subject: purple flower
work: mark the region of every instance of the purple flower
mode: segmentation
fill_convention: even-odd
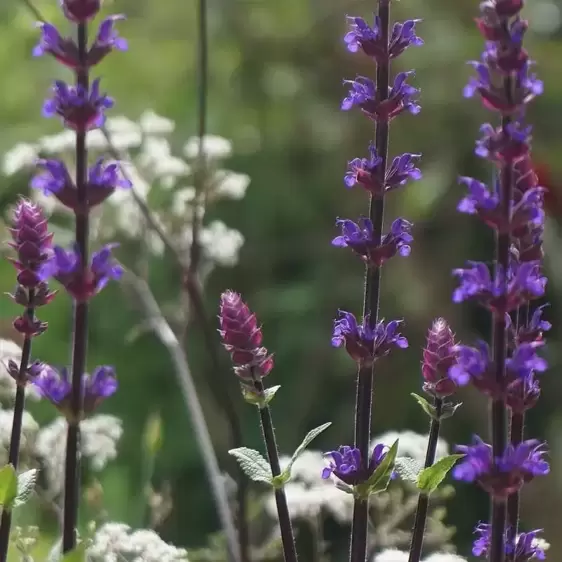
[[[330,478],[332,474],[345,483],[352,486],[365,483],[384,459],[388,451],[388,447],[382,444],[379,444],[374,447],[369,463],[368,467],[364,467],[359,449],[348,446],[341,446],[335,451],[330,451],[324,455],[332,457],[328,466],[325,467],[322,472],[322,478],[326,479]]]
[[[72,383],[69,371],[66,367],[58,370],[45,365],[40,374],[31,380],[43,397],[51,401],[67,418],[72,419],[73,415],[71,405]],[[101,366],[96,368],[91,375],[84,374],[82,378],[82,408],[83,414],[88,414],[95,410],[102,401],[116,392],[118,385],[113,367]]]
[[[66,189],[75,189],[74,184],[68,172],[66,165],[62,161],[53,159],[39,159],[36,165],[44,170],[32,178],[30,185],[32,188],[40,190],[45,195],[56,194]]]
[[[542,319],[543,309],[549,305],[547,304],[535,308],[534,312],[528,325],[522,325],[515,335],[516,340],[518,344],[522,343],[543,342],[543,332],[549,331],[552,327],[551,323]]]
[[[132,187],[132,183],[128,180],[122,177],[120,171],[119,162],[106,163],[102,157],[89,169],[88,176],[88,185],[93,188],[105,189],[114,191],[117,188],[122,188],[127,189]]]
[[[397,331],[402,321],[395,320],[385,324],[383,319],[372,328],[367,316],[359,326],[354,314],[341,310],[339,312],[340,318],[335,320],[332,339],[332,346],[337,347],[345,346],[346,350],[351,357],[362,365],[369,365],[379,357],[387,355],[393,347],[408,348],[408,340]]]
[[[456,345],[453,349],[456,358],[456,362],[449,368],[448,375],[457,385],[464,386],[473,381],[485,378],[491,369],[491,364],[489,348],[487,343],[481,340],[477,342],[477,347],[473,347],[462,345]]]
[[[379,245],[375,240],[372,220],[362,217],[357,223],[347,219],[338,219],[335,224],[341,227],[342,234],[332,240],[332,245],[339,247],[349,247],[367,264],[375,267],[379,267],[392,257],[398,254],[404,257],[409,256],[411,249],[409,244],[414,238],[410,235],[412,224],[403,218],[399,218],[393,221],[390,232],[383,236]]]
[[[53,96],[46,100],[43,106],[43,116],[48,117],[53,117],[57,115],[62,119],[64,125],[78,131],[84,132],[88,130],[102,126],[105,119],[104,110],[113,107],[113,100],[107,96],[99,93],[99,79],[95,79],[88,93],[80,86],[70,86],[62,81],[55,81],[53,88]]]
[[[481,304],[492,310],[498,311],[502,313],[508,312],[532,300],[544,296],[547,279],[540,273],[540,261],[518,263],[512,260],[506,276],[499,267],[496,277],[492,279],[488,266],[480,262],[468,262],[470,267],[463,269],[454,269],[453,274],[459,278],[460,284],[453,294],[453,301],[457,303],[469,300],[476,300]]]
[[[534,559],[539,560],[546,560],[545,551],[541,548],[538,536],[543,530],[539,529],[517,535],[515,545],[509,540],[510,530],[506,530],[505,547],[506,554],[511,555],[515,554],[514,559],[515,562],[527,562]],[[472,551],[473,555],[479,557],[483,556],[488,557],[491,543],[491,525],[486,523],[479,523],[473,532],[479,537],[474,541]]]
[[[33,56],[37,57],[46,54],[50,54],[57,60],[64,65],[75,70],[79,65],[79,59],[77,46],[73,40],[69,38],[63,38],[60,34],[55,26],[46,22],[38,22],[37,26],[41,31],[41,35],[39,43],[33,48]]]
[[[504,498],[519,490],[524,483],[530,481],[536,476],[547,475],[550,469],[548,463],[542,458],[546,453],[544,445],[537,440],[527,440],[516,446],[509,445],[501,456],[494,460],[491,446],[483,442],[478,436],[474,436],[472,445],[456,447],[457,451],[465,455],[453,469],[453,479],[471,482],[476,482],[492,495],[497,498]]]
[[[365,77],[359,77],[355,80],[347,80],[343,82],[350,85],[350,90],[342,102],[341,109],[347,111],[358,105],[367,116],[376,121],[389,121],[406,110],[413,114],[417,114],[421,109],[414,99],[420,91],[406,83],[408,76],[413,75],[413,71],[397,73],[393,86],[389,88],[388,99],[381,101],[377,99],[375,82]]]
[[[382,160],[377,154],[375,146],[371,143],[369,147],[370,158],[356,158],[348,163],[348,170],[344,178],[345,185],[350,188],[357,184],[361,185],[375,197],[381,197],[384,193],[403,185],[410,179],[417,180],[422,177],[421,171],[416,166],[415,161],[422,155],[418,154],[406,153],[394,158],[391,165],[386,172],[384,178],[384,185],[381,184],[381,166]]]
[[[123,38],[119,36],[114,27],[115,22],[126,19],[124,15],[119,14],[107,17],[100,24],[96,38],[88,53],[88,65],[92,66],[99,63],[103,58],[113,50],[126,51],[128,47],[127,41]]]
[[[522,414],[537,404],[541,391],[539,382],[536,376],[532,372],[524,377],[518,377],[508,384],[505,394],[505,401],[507,406],[511,409],[513,413]]]
[[[344,40],[349,51],[354,53],[361,49],[369,56],[375,58],[378,62],[383,63],[398,56],[410,46],[419,46],[423,45],[423,40],[415,35],[415,25],[421,20],[408,20],[403,23],[397,22],[394,24],[387,51],[387,42],[382,36],[380,29],[380,18],[375,16],[373,27],[369,26],[362,17],[348,17],[350,27],[350,31],[345,35]]]
[[[103,289],[110,280],[119,280],[123,274],[123,268],[112,257],[111,251],[117,244],[110,244],[105,246],[99,251],[94,253],[91,258],[90,265],[86,269],[85,275],[82,275],[81,258],[77,249],[66,250],[58,246],[54,248],[53,256],[42,267],[39,274],[43,280],[53,277],[63,285],[69,294],[79,302],[85,302]]]
[[[523,379],[536,372],[539,373],[546,371],[548,367],[547,362],[536,354],[536,350],[542,346],[543,342],[533,342],[531,343],[523,343],[516,347],[512,356],[506,360],[506,368],[515,376]]]
[[[459,182],[464,184],[468,187],[469,193],[466,197],[462,199],[457,207],[458,212],[469,214],[480,214],[484,216],[488,213],[495,210],[499,204],[499,196],[496,190],[490,191],[486,185],[473,178],[467,177],[460,177]]]
[[[511,163],[525,156],[530,151],[530,145],[532,126],[525,126],[521,121],[516,121],[508,124],[505,128],[499,127],[495,128],[491,124],[487,123],[481,126],[480,130],[482,137],[477,141],[475,153],[479,156],[500,164],[507,162]]]

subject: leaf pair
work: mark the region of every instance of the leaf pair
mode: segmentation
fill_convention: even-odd
[[[463,457],[463,454],[454,454],[442,458],[426,469],[417,460],[407,457],[400,457],[396,459],[396,470],[402,479],[411,482],[415,483],[417,488],[423,493],[430,494],[436,490],[459,459]]]
[[[0,504],[4,510],[10,510],[27,502],[31,496],[34,489],[37,476],[37,469],[32,469],[17,475],[13,465],[9,464],[0,469]]]

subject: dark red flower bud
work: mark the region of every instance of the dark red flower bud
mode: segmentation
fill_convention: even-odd
[[[62,0],[61,2],[64,15],[71,21],[77,23],[84,23],[94,18],[100,10],[101,6],[101,0]]]
[[[455,356],[454,345],[455,347],[454,335],[446,320],[442,318],[438,318],[433,323],[428,332],[427,339],[427,345],[423,352],[422,374],[424,379],[424,390],[429,393],[441,398],[452,395],[456,390],[457,386],[448,376],[449,369],[453,364],[455,360]]]
[[[224,346],[231,355],[235,373],[240,379],[243,384],[253,387],[253,382],[262,378],[269,374],[274,366],[273,357],[261,344],[263,339],[261,328],[258,324],[256,316],[242,300],[240,295],[232,291],[226,291],[221,296],[219,320],[220,320],[220,328],[219,332]]]

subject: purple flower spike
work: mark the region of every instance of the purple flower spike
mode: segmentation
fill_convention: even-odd
[[[502,127],[494,128],[491,124],[487,123],[481,126],[480,130],[482,137],[476,142],[475,154],[498,164],[511,163],[522,158],[529,152],[530,148],[531,134],[532,128],[518,121],[510,123],[504,130]]]
[[[365,483],[384,459],[388,451],[388,447],[379,443],[374,448],[369,463],[368,467],[364,467],[359,449],[348,446],[341,446],[335,451],[331,451],[325,454],[326,457],[330,456],[332,457],[328,465],[322,470],[322,479],[328,479],[333,475],[348,485],[353,486]]]
[[[40,190],[44,195],[57,194],[65,190],[75,190],[74,184],[68,172],[66,165],[61,160],[47,159],[39,159],[36,165],[44,170],[32,178],[30,185],[32,188]]]
[[[386,174],[386,180],[385,185],[386,191],[405,185],[408,180],[418,180],[422,178],[422,174],[420,169],[416,167],[416,160],[420,158],[421,154],[405,153],[394,158]]]
[[[104,288],[110,280],[119,280],[123,274],[123,269],[113,258],[111,252],[116,244],[105,245],[100,251],[92,254],[90,265],[87,270],[85,278],[81,275],[81,258],[76,249],[66,250],[58,246],[54,247],[54,254],[49,261],[45,263],[39,273],[41,278],[45,280],[52,277],[61,283],[70,295],[79,302],[86,302]]]
[[[369,365],[378,358],[387,355],[393,347],[408,348],[408,340],[397,331],[402,321],[392,321],[387,324],[382,320],[373,327],[371,327],[367,316],[359,326],[354,314],[341,310],[339,312],[340,318],[335,320],[332,339],[332,346],[337,347],[345,346],[347,353],[362,366]]]
[[[504,499],[521,488],[523,484],[538,476],[546,475],[549,471],[549,464],[542,458],[546,453],[543,444],[536,440],[527,440],[516,446],[509,445],[501,457],[494,459],[492,453],[492,447],[481,440],[479,436],[474,436],[472,445],[462,446],[457,446],[457,451],[465,455],[453,470],[453,479],[477,483],[495,498]]]
[[[41,31],[41,37],[39,43],[33,48],[33,56],[41,56],[49,54],[62,64],[70,68],[75,69],[79,67],[79,59],[77,46],[73,40],[69,38],[63,38],[60,34],[55,26],[49,23],[43,22],[38,22],[37,26]]]
[[[505,551],[507,555],[512,555],[515,562],[528,562],[532,560],[545,560],[546,556],[539,539],[538,536],[542,531],[542,529],[538,529],[525,533],[521,533],[516,537],[515,546],[510,539],[510,530],[506,530],[505,545]],[[491,543],[491,525],[486,523],[479,523],[473,532],[479,537],[474,541],[472,552],[474,556],[481,557],[488,557]]]
[[[46,100],[43,106],[43,116],[48,117],[60,116],[63,121],[64,125],[74,130],[83,132],[103,125],[105,119],[104,114],[105,110],[113,107],[113,100],[107,96],[99,93],[99,79],[95,79],[88,93],[80,86],[70,86],[62,81],[56,81],[53,87],[53,96]]]
[[[357,106],[370,118],[376,121],[389,121],[406,110],[413,114],[417,114],[421,109],[414,99],[420,91],[406,83],[407,78],[414,73],[410,71],[398,73],[395,78],[393,86],[389,90],[388,99],[381,101],[377,100],[375,82],[365,77],[359,77],[355,80],[347,80],[343,82],[350,85],[350,90],[342,102],[341,109],[347,111]]]
[[[40,373],[31,380],[41,395],[52,402],[67,419],[74,420],[71,404],[72,386],[70,374],[67,368],[56,370],[49,366],[43,365]],[[118,388],[114,368],[105,366],[96,368],[91,375],[85,374],[82,379],[82,406],[80,416],[82,417],[94,411],[104,399],[114,394]]]
[[[117,32],[114,28],[115,23],[125,19],[124,15],[119,14],[110,16],[104,19],[101,23],[95,40],[88,53],[88,63],[90,67],[97,64],[108,54],[113,50],[126,51],[128,47],[127,41],[123,38],[119,36]]]
[[[423,45],[423,40],[415,35],[415,25],[421,20],[409,20],[403,23],[398,22],[394,24],[388,47],[380,31],[380,18],[375,16],[373,27],[369,26],[362,17],[348,17],[350,27],[350,31],[345,35],[344,40],[349,51],[354,53],[361,49],[367,55],[373,58],[380,63],[386,63],[388,59],[396,58],[410,46],[419,46]]]

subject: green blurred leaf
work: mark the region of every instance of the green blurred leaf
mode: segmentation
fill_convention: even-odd
[[[396,440],[379,465],[375,470],[366,483],[368,495],[381,493],[387,489],[391,479],[394,470],[399,441]]]
[[[34,491],[38,473],[38,469],[31,469],[22,473],[17,476],[17,494],[13,503],[13,507],[17,507],[26,503],[30,498]]]
[[[229,450],[229,454],[236,458],[246,475],[251,479],[258,482],[263,482],[271,485],[273,477],[270,466],[267,460],[263,457],[259,451],[244,447]]]
[[[250,404],[258,406],[261,409],[265,408],[274,397],[277,392],[281,387],[280,384],[272,387],[264,389],[263,396],[257,393],[245,388],[243,390],[243,397],[246,402]]]
[[[61,562],[85,562],[86,558],[86,552],[89,545],[89,541],[82,541],[71,551],[67,553],[62,556]]]
[[[436,490],[448,473],[454,466],[458,460],[465,456],[462,454],[454,454],[442,458],[433,465],[423,470],[419,475],[417,481],[417,487],[423,492],[429,494]]]
[[[151,457],[155,457],[160,449],[162,444],[162,419],[159,413],[152,413],[149,417],[146,423],[143,439],[144,444],[147,452]]]
[[[433,419],[437,419],[436,416],[436,412],[435,407],[428,402],[425,398],[415,393],[409,393],[418,403],[427,415]]]
[[[18,478],[13,465],[9,464],[0,469],[0,505],[2,505],[4,509],[8,510],[12,508],[13,504],[18,492]]]

